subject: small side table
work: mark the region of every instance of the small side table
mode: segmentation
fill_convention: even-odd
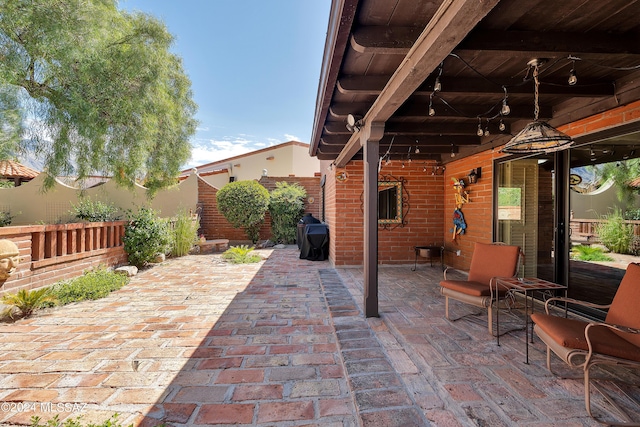
[[[411,271],[416,271],[417,267],[417,260],[418,256],[424,257],[429,259],[431,267],[433,267],[433,262],[434,254],[437,254],[434,256],[439,256],[441,264],[441,268],[445,267],[444,266],[443,254],[444,246],[434,245],[427,245],[423,246],[414,246],[415,254],[414,266]]]
[[[558,284],[537,278],[519,278],[513,277],[509,278],[503,277],[499,277],[495,279],[496,283],[496,287],[508,288],[511,292],[520,292],[524,294],[525,304],[525,331],[526,353],[526,359],[525,363],[529,364],[529,353],[528,349],[529,339],[530,335],[533,343],[533,323],[530,327],[529,316],[529,299],[531,299],[531,314],[534,310],[533,294],[537,291],[542,292],[548,292],[562,290],[567,297],[567,286]],[[498,346],[500,337],[499,320],[499,307],[496,316],[497,340]],[[531,331],[528,330],[531,326]]]

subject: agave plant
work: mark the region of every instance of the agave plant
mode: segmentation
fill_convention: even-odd
[[[56,298],[51,292],[51,288],[41,288],[34,290],[28,290],[22,289],[15,293],[7,294],[2,297],[2,303],[8,306],[3,312],[3,317],[7,317],[14,319],[16,315],[23,317],[28,317],[36,310],[41,307],[46,303],[56,303]]]

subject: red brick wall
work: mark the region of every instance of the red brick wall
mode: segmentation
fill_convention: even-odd
[[[243,228],[235,228],[218,212],[217,205],[216,196],[218,189],[214,187],[199,177],[198,182],[198,204],[201,209],[200,229],[199,233],[204,234],[207,239],[212,239],[223,238],[228,239],[232,242],[243,243],[249,242]],[[310,212],[319,219],[320,205],[320,176],[317,177],[262,177],[259,182],[270,191],[275,188],[277,182],[299,183],[307,190],[307,198],[305,202],[305,212]],[[260,232],[260,239],[265,240],[272,237],[271,228],[271,221],[269,213],[267,212],[264,223],[261,227]],[[313,203],[308,202],[310,197],[313,197]]]
[[[612,109],[560,127],[558,129],[573,137],[613,127],[634,121],[640,120],[640,100],[632,103]]]
[[[0,239],[10,240],[16,244],[20,253],[20,262],[15,272],[6,280],[0,280],[0,294],[17,291],[21,289],[34,289],[51,285],[59,281],[66,280],[82,275],[84,271],[101,265],[114,266],[126,264],[127,258],[120,238],[111,239],[101,238],[91,244],[95,249],[81,247],[66,241],[62,245],[62,239],[66,237],[68,228],[70,237],[72,228],[76,231],[83,228],[83,224],[63,224],[56,226],[17,226],[0,228]],[[44,258],[44,244],[38,252],[38,245],[33,244],[33,236],[43,235],[45,229],[57,228],[63,230],[59,240],[52,247],[52,254]]]
[[[445,252],[446,263],[460,269],[468,270],[475,242],[492,242],[493,210],[492,190],[493,182],[493,160],[504,156],[497,148],[456,161],[447,164],[445,175],[445,206],[444,231],[446,247],[452,250],[461,250],[461,256],[457,257],[454,252]],[[560,129],[573,137],[619,125],[640,119],[640,100],[560,127]],[[452,216],[455,205],[454,190],[451,184],[453,177],[459,178],[467,176],[471,170],[478,167],[482,167],[482,176],[477,184],[468,185],[470,202],[464,205],[462,209],[467,226],[466,233],[455,240],[451,240]],[[541,176],[540,179],[547,180],[546,185],[550,185],[551,176]],[[547,216],[541,215],[538,221],[553,221]],[[553,230],[548,227],[542,231],[548,233]],[[550,253],[548,247],[543,247],[544,253]],[[548,238],[546,245],[550,243],[552,238]],[[547,199],[540,203],[549,203]]]
[[[450,250],[445,253],[445,260],[447,264],[466,271],[469,267],[472,253],[476,242],[483,242],[487,243],[492,241],[493,215],[493,202],[492,198],[493,182],[493,159],[503,156],[496,150],[473,155],[460,160],[447,163],[444,178],[444,224],[443,228],[445,247]],[[481,176],[477,183],[468,185],[464,188],[469,194],[469,202],[464,204],[461,210],[463,214],[467,227],[464,234],[458,235],[454,241],[452,232],[453,226],[453,213],[456,208],[455,192],[453,185],[453,178],[464,178],[465,183],[468,183],[467,177],[471,170],[481,167]],[[458,257],[455,253],[458,249],[462,254]]]
[[[318,173],[318,176],[312,177],[297,177],[293,176],[287,177],[261,177],[259,183],[263,185],[270,192],[276,188],[276,182],[286,182],[290,184],[296,183],[304,187],[307,193],[307,197],[305,200],[305,213],[311,213],[315,218],[320,218],[321,206],[321,198],[320,177]]]
[[[432,175],[433,168],[423,162],[406,163],[403,169],[400,161],[396,161],[382,167],[380,175],[406,179],[403,194],[408,201],[405,214],[406,225],[390,229],[379,228],[378,237],[379,245],[378,256],[380,264],[411,263],[415,258],[414,246],[436,243],[442,243],[443,211],[443,175]],[[364,238],[362,201],[363,195],[363,171],[364,165],[362,161],[352,161],[344,169],[348,175],[347,181],[336,182],[335,177],[336,169],[328,173],[326,188],[326,210],[330,233],[330,256],[335,265],[361,265],[363,261],[363,242]]]

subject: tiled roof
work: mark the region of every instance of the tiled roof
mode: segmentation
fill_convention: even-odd
[[[32,179],[38,176],[39,172],[34,170],[19,163],[11,160],[4,160],[0,162],[0,177],[13,178],[28,178]]]
[[[637,177],[629,182],[628,185],[634,188],[640,188],[640,177]]]

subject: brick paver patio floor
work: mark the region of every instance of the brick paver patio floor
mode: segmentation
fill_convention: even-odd
[[[583,404],[581,379],[558,379],[545,370],[543,345],[538,340],[530,348],[530,365],[524,364],[524,334],[520,331],[504,335],[499,348],[486,331],[486,315],[453,322],[444,319],[444,301],[438,294],[439,268],[420,265],[415,273],[408,266],[380,267],[380,318],[364,319],[359,308],[362,303],[362,272],[358,269],[332,269],[328,263],[300,260],[296,249],[259,250],[266,260],[254,265],[232,265],[221,262],[218,255],[195,255],[167,261],[139,273],[127,286],[104,299],[64,306],[12,324],[0,324],[0,424],[5,425],[29,425],[31,416],[38,415],[45,420],[57,414],[62,418],[82,415],[84,422],[102,422],[116,412],[122,425],[176,425],[341,426],[498,426],[503,425],[558,426],[599,425],[586,416]],[[465,313],[470,309],[462,305],[453,307],[454,312]],[[557,371],[569,372],[556,360]],[[617,375],[635,375],[616,370]]]

